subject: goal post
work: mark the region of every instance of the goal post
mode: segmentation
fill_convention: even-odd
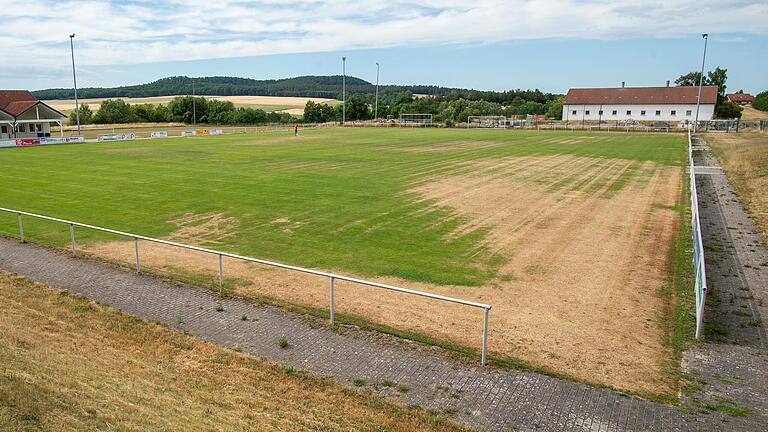
[[[506,128],[509,124],[509,120],[504,116],[468,116],[467,121],[467,128]]]
[[[429,114],[412,113],[410,114],[400,114],[399,121],[400,126],[411,126],[415,127],[432,125],[433,115]]]

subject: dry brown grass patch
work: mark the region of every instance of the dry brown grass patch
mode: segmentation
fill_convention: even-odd
[[[205,343],[83,300],[61,295],[46,287],[0,272],[0,422],[5,430],[41,430],[54,431],[87,430],[228,430],[354,431],[359,430],[446,431],[459,429],[420,410],[398,407],[375,397],[301,374],[289,374],[275,365]]]

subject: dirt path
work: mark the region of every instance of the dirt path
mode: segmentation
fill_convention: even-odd
[[[473,428],[495,431],[656,431],[721,430],[724,420],[742,430],[756,430],[760,425],[745,419],[731,419],[720,413],[709,415],[692,415],[661,405],[628,397],[602,388],[597,388],[523,371],[478,366],[475,359],[470,363],[455,359],[438,349],[351,327],[344,327],[337,331],[325,327],[322,321],[284,312],[270,306],[259,306],[238,298],[219,299],[213,292],[127,271],[104,263],[76,258],[38,246],[0,237],[0,268],[59,289],[65,289],[146,319],[155,321],[225,347],[238,347],[244,352],[321,376],[328,376],[351,387],[356,379],[366,389],[401,404],[418,404]],[[289,345],[282,349],[277,342],[280,337],[285,337]],[[385,380],[392,380],[397,387],[381,385]]]

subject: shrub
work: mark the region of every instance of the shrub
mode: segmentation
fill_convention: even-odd
[[[753,108],[763,111],[768,111],[768,91],[765,91],[758,94],[752,104]]]

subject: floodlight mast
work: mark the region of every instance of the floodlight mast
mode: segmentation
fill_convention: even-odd
[[[379,62],[376,62],[377,69],[376,80],[376,85],[375,106],[375,120],[379,119],[378,118],[378,104],[379,84],[379,78],[380,66]]]
[[[192,84],[192,94],[193,100],[192,98],[193,104],[193,125],[196,125],[196,106],[195,87],[195,83],[194,78],[191,78]]]
[[[342,77],[343,81],[343,109],[342,126],[345,126],[346,116],[346,82],[345,84],[346,78],[345,65],[346,61],[346,57],[342,57],[342,61],[343,75]]]
[[[694,126],[692,131],[696,132],[698,125],[699,117],[700,101],[703,82],[704,70],[706,55],[708,36],[707,32],[702,35],[704,42],[704,48],[700,78],[697,99],[696,113]]]
[[[77,90],[76,74],[74,54],[73,41],[75,34],[69,35],[70,39],[71,51],[72,65],[73,77],[74,91],[76,108],[75,112],[76,114],[77,128],[77,132],[78,136],[81,136],[81,131],[79,111],[79,106]],[[63,131],[63,125],[62,128]]]

